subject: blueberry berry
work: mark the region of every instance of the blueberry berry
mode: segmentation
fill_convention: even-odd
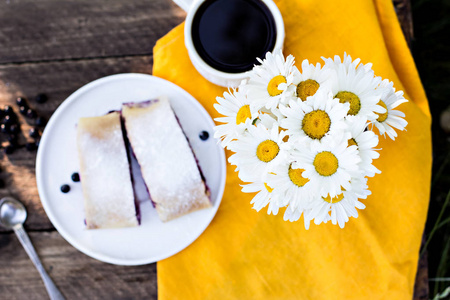
[[[35,127],[32,127],[29,131],[29,136],[33,138],[38,138],[40,134],[39,131],[40,130]]]
[[[14,111],[12,107],[8,105],[4,106],[4,111],[6,115],[14,115]]]
[[[68,193],[70,190],[70,186],[66,184],[62,185],[60,188],[61,192],[66,193]]]
[[[209,133],[206,131],[202,131],[199,135],[199,137],[201,140],[206,141],[209,137]]]
[[[3,120],[2,123],[8,126],[12,125],[12,124],[16,123],[16,121],[14,117],[10,115],[6,115]]]
[[[73,173],[71,176],[72,181],[75,182],[79,182],[80,180],[80,178],[79,173]]]
[[[16,104],[19,106],[26,106],[28,105],[26,99],[22,97],[18,97],[16,100]]]
[[[17,143],[17,135],[15,134],[9,134],[7,137],[8,142],[13,145],[16,145]]]
[[[16,134],[20,132],[20,125],[18,124],[12,124],[9,129],[9,133],[14,134]]]
[[[15,150],[15,149],[14,145],[11,144],[5,147],[5,153],[8,154],[12,154]]]
[[[32,119],[33,119],[37,117],[37,115],[36,111],[30,108],[29,108],[26,113],[26,117]]]
[[[43,103],[47,101],[48,97],[47,98],[46,94],[41,93],[37,95],[35,99],[36,102],[39,103]]]
[[[28,108],[27,106],[21,106],[19,107],[19,111],[22,115],[26,115]]]
[[[43,127],[46,125],[46,119],[43,117],[37,117],[35,123],[36,126]]]
[[[37,148],[37,146],[35,142],[27,142],[25,146],[28,151],[35,151]]]
[[[5,124],[1,124],[0,127],[0,131],[3,133],[9,133],[10,129],[10,126],[9,126]]]

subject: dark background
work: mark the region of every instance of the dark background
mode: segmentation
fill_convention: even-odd
[[[169,0],[84,0],[70,1],[48,0],[2,0],[0,4],[0,105],[11,105],[19,116],[22,128],[21,144],[29,140],[30,121],[19,114],[15,99],[19,96],[27,97],[31,106],[42,116],[48,119],[61,102],[74,91],[92,80],[112,74],[132,72],[151,73],[153,60],[152,48],[157,39],[184,20],[185,13]],[[450,120],[441,123],[441,115],[450,114],[450,27],[450,0],[393,0],[401,24],[409,43],[428,97],[433,119],[433,177],[429,212],[424,240],[427,250],[421,260],[416,285],[415,299],[430,299],[450,286],[450,264],[450,203],[444,207],[450,186]],[[65,241],[55,230],[43,210],[38,196],[35,177],[35,153],[21,148],[6,157],[0,150],[0,181],[5,183],[0,189],[0,197],[11,195],[24,201],[29,211],[26,227],[45,267],[68,299],[129,299],[130,294],[135,299],[157,299],[156,264],[133,267],[122,267],[101,263],[79,252]],[[13,233],[0,227],[0,299],[48,299],[41,279]],[[47,93],[48,101],[43,104],[37,104],[33,97],[42,92]],[[0,133],[0,143],[5,144],[4,137]],[[430,278],[428,295],[428,283],[427,272]],[[440,277],[445,281],[434,281]],[[429,269],[425,266],[428,258]],[[441,227],[437,229],[437,219]]]
[[[411,0],[414,37],[411,42],[411,49],[428,98],[432,116],[433,156],[433,174],[430,203],[425,238],[429,239],[432,230],[439,215],[443,211],[440,224],[449,219],[450,213],[449,205],[444,207],[445,200],[450,188],[450,133],[442,128],[450,128],[450,120],[441,123],[441,118],[445,111],[450,114],[450,0]],[[430,288],[430,298],[434,297],[438,292],[442,292],[450,285],[450,281],[433,281],[437,278],[450,278],[450,221],[443,226],[436,230],[427,247],[428,253]]]

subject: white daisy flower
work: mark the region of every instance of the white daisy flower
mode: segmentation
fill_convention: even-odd
[[[297,78],[294,78],[294,83],[296,86],[296,93],[295,95],[303,101],[306,101],[307,97],[314,95],[318,90],[327,89],[329,84],[330,84],[331,78],[334,74],[331,69],[327,68],[322,68],[320,63],[317,63],[315,66],[306,59],[302,61],[302,70]]]
[[[319,140],[328,135],[341,135],[347,128],[344,119],[349,109],[350,104],[346,103],[343,104],[333,98],[331,93],[319,91],[315,95],[308,97],[308,100],[304,102],[299,99],[289,101],[289,107],[280,104],[280,111],[287,117],[279,122],[281,127],[287,129],[287,133],[294,143],[300,143],[306,140],[308,141]]]
[[[249,184],[242,185],[242,192],[247,193],[257,193],[253,198],[249,204],[253,204],[253,209],[259,212],[263,208],[269,205],[267,213],[270,215],[271,213],[275,215],[278,214],[279,206],[275,204],[272,193],[273,190],[268,184],[261,181],[257,181]]]
[[[257,119],[254,123],[254,125],[263,124],[266,128],[271,129],[274,125],[278,125],[277,119],[278,119],[277,115],[274,114],[270,112],[265,112],[264,109],[261,109]]]
[[[397,106],[403,103],[408,102],[403,96],[403,91],[396,92],[393,86],[393,82],[389,82],[389,80],[383,80],[377,90],[381,90],[382,92],[381,100],[377,103],[388,111],[384,113],[378,113],[377,115],[378,117],[370,123],[376,126],[379,131],[381,135],[385,136],[386,133],[393,141],[397,137],[397,133],[394,128],[403,131],[409,122],[403,119],[405,115],[402,111],[394,110]]]
[[[358,217],[358,213],[356,209],[364,209],[366,206],[357,199],[366,199],[371,193],[368,189],[366,178],[357,177],[351,179],[351,190],[349,191],[344,188],[340,194],[333,197],[328,196],[324,197],[317,197],[311,204],[311,208],[307,213],[307,218],[314,219],[314,223],[318,225],[324,222],[325,224],[328,220],[332,220],[332,224],[337,224],[344,229],[345,223],[349,221],[349,217]]]
[[[373,148],[378,145],[378,136],[371,131],[364,131],[367,127],[367,121],[362,118],[354,118],[347,121],[348,126],[351,136],[348,140],[348,146],[356,146],[358,150],[361,161],[359,164],[360,171],[364,172],[364,176],[372,177],[376,174],[382,173],[372,164],[373,160],[379,158],[380,154],[376,151],[377,149]]]
[[[285,213],[283,217],[284,221],[288,221],[293,222],[298,221],[301,216],[303,212],[303,210],[298,208],[296,209],[292,209],[291,206],[287,206],[286,209]],[[309,222],[308,225],[309,227]]]
[[[294,77],[298,77],[299,71],[294,65],[294,58],[291,54],[285,60],[280,48],[272,53],[268,52],[264,60],[258,59],[261,64],[254,67],[252,71],[249,74],[249,79],[246,85],[243,86],[251,99],[269,109],[277,107],[280,102],[284,103],[286,99],[293,97],[295,90],[295,86],[293,85]]]
[[[341,62],[341,57],[338,55],[334,55],[334,59],[330,58],[320,57],[325,61],[325,65],[324,67],[330,68],[334,68],[336,71],[338,68],[338,66],[342,64],[345,68],[346,71],[353,68],[354,69],[362,69],[367,72],[370,72],[372,69],[372,63],[360,64],[361,60],[362,59],[358,58],[354,60],[352,60],[351,56],[344,52],[344,56]]]
[[[332,77],[331,90],[335,98],[338,98],[341,103],[350,102],[350,108],[348,112],[348,116],[356,116],[365,118],[371,121],[377,118],[377,113],[383,113],[387,111],[381,105],[377,105],[381,95],[380,91],[376,89],[380,82],[379,78],[375,77],[373,71],[367,66],[360,64],[358,67],[359,59],[352,62],[350,56],[345,56],[343,62],[336,58],[334,61],[330,59],[325,59],[325,66],[335,71],[337,73]]]
[[[308,205],[313,193],[309,179],[302,176],[305,169],[293,168],[292,163],[288,160],[272,168],[266,176],[265,180],[273,189],[273,194],[278,196],[280,206],[283,207],[289,205],[293,211],[297,208],[302,209]]]
[[[286,207],[285,213],[283,217],[284,221],[287,221],[294,222],[299,220],[302,214],[303,214],[304,222],[305,229],[308,230],[310,226],[310,223],[311,219],[309,219],[306,212],[299,208],[295,209],[292,209],[291,206],[287,206],[289,207]]]
[[[279,108],[272,108],[271,110],[267,110],[264,108],[262,108],[259,112],[265,114],[266,113],[273,117],[278,123],[279,125],[281,121],[281,120],[285,119],[285,116],[280,112]],[[292,97],[291,99],[297,99],[293,97]],[[286,100],[288,104],[288,102],[291,100]]]
[[[381,135],[387,135],[394,140],[397,135],[396,129],[404,130],[407,123],[402,112],[393,109],[407,101],[403,97],[403,92],[396,92],[393,83],[375,76],[370,63],[362,64],[359,58],[354,60],[348,55],[322,58],[325,62],[324,66],[310,64],[308,60],[303,60],[301,73],[294,65],[294,58],[291,54],[285,59],[280,48],[272,53],[268,52],[263,60],[248,73],[250,79],[242,81],[237,91],[232,89],[219,98],[214,106],[223,116],[214,120],[221,123],[215,127],[215,137],[220,139],[222,145],[234,152],[227,161],[236,166],[239,178],[249,184],[241,185],[244,193],[255,193],[251,201],[254,209],[258,211],[266,207],[268,214],[277,214],[280,208],[286,207],[283,219],[290,222],[298,221],[303,215],[304,225],[307,230],[312,220],[316,224],[330,222],[343,228],[350,217],[358,217],[358,209],[364,209],[365,205],[359,201],[371,194],[367,185],[367,178],[381,172],[372,164],[380,155],[377,148],[379,137],[372,131],[367,131],[368,126],[376,127]]]
[[[224,147],[228,146],[231,141],[239,137],[248,127],[252,125],[253,120],[258,117],[258,108],[253,106],[245,95],[234,89],[228,92],[224,92],[223,97],[217,97],[216,99],[218,103],[214,104],[215,109],[225,117],[215,118],[215,121],[225,123],[214,128],[214,137],[221,140],[221,145]]]
[[[280,132],[278,127],[276,124],[269,130],[262,124],[248,127],[248,131],[238,139],[231,142],[228,148],[236,154],[231,155],[228,160],[232,165],[236,165],[236,171],[239,171],[239,178],[244,181],[249,182],[258,181],[261,177],[267,173],[270,168],[282,162],[285,158],[285,147],[283,139],[286,135],[283,131]]]
[[[358,154],[356,147],[348,147],[348,138],[344,137],[338,140],[333,136],[326,136],[320,141],[312,141],[309,146],[302,147],[291,155],[297,160],[293,164],[293,168],[301,168],[305,169],[302,175],[311,180],[312,187],[320,196],[325,197],[329,194],[332,198],[341,193],[341,187],[349,191],[351,190],[350,180],[354,174],[360,175],[358,165],[361,160]]]

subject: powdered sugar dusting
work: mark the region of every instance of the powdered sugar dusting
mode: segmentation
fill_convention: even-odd
[[[153,102],[149,105],[141,106],[137,104],[133,106],[129,105],[123,106],[122,113],[125,119],[125,125],[132,148],[141,167],[142,173],[161,220],[166,221],[196,210],[212,206],[205,192],[205,185],[202,179],[196,162],[191,149],[179,125],[167,99],[161,97],[158,102]]]
[[[120,115],[117,111],[104,116],[87,118],[80,118],[78,125],[77,139],[80,163],[81,180],[85,202],[86,223],[88,228],[110,228],[134,226],[138,225],[134,201],[134,196],[124,140],[123,139],[120,121]]]

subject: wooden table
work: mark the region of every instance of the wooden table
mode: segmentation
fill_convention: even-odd
[[[30,120],[19,114],[15,99],[20,96],[27,98],[30,105],[40,115],[48,119],[61,102],[78,88],[91,81],[104,76],[119,73],[137,72],[152,74],[152,49],[156,41],[184,19],[185,13],[169,0],[137,0],[129,1],[107,0],[86,1],[30,0],[5,0],[0,2],[0,105],[11,105],[19,117],[22,131],[18,141],[23,144],[29,139]],[[115,266],[97,261],[79,252],[65,241],[54,228],[46,216],[39,199],[35,178],[35,164],[36,152],[21,148],[6,156],[2,148],[0,155],[1,178],[6,184],[0,191],[0,197],[11,195],[24,202],[29,213],[25,226],[46,269],[67,299],[157,299],[156,264],[134,267]],[[37,272],[13,233],[0,228],[0,299],[48,299],[45,288]],[[418,288],[415,299],[428,299],[426,264],[419,273]],[[42,104],[35,103],[34,98],[39,92],[48,95],[48,101]],[[4,147],[7,143],[3,133],[0,139]]]

